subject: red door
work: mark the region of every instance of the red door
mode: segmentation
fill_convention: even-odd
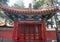
[[[41,39],[40,35],[40,31],[39,24],[19,24],[18,26],[19,28],[18,33],[19,31],[18,36],[18,42],[41,42],[40,37]]]

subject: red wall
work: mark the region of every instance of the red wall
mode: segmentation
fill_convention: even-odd
[[[13,34],[13,30],[0,30],[0,38],[2,38],[11,39]],[[46,35],[47,39],[52,39],[52,40],[56,39],[56,35],[55,31],[50,31],[52,30],[48,31],[47,30]]]
[[[49,31],[45,32],[48,34],[46,35],[48,40],[49,39],[55,40],[56,38],[56,32],[54,31]]]
[[[11,39],[12,37],[13,31],[11,30],[0,30],[0,38]]]

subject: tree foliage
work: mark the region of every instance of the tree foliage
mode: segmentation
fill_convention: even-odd
[[[42,5],[44,4],[44,0],[38,0],[40,1],[34,0],[35,1],[36,1],[34,5],[33,4],[33,8],[37,9],[38,8]]]

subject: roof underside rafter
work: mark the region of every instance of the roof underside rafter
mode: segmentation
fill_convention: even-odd
[[[18,18],[24,19],[28,18],[29,20],[30,17],[34,19],[39,19],[39,18],[48,20],[50,18],[55,14],[57,14],[55,13],[59,11],[59,7],[57,6],[52,7],[48,8],[36,9],[23,8],[19,8],[19,9],[11,7],[0,5],[0,10],[1,8],[4,12],[5,10],[6,15],[12,19],[12,20],[16,20]],[[8,14],[7,15],[7,13],[8,13]]]

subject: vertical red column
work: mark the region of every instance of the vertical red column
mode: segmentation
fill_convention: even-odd
[[[21,25],[18,21],[17,26],[17,42],[20,42],[20,33]]]
[[[35,42],[39,42],[36,40],[36,33],[37,35],[36,31],[36,27],[37,25],[35,23],[34,28],[34,37],[33,41]]]
[[[47,21],[43,20],[42,27],[43,31],[42,29],[43,32],[42,33],[43,42],[47,42],[46,38],[47,40],[46,35],[46,22]]]
[[[40,42],[42,42],[42,24],[40,24],[38,25],[39,29],[38,31],[39,31],[40,38]]]
[[[14,20],[14,26],[13,31],[12,40],[13,42],[17,42],[17,21],[18,23],[17,19],[15,22]]]
[[[40,25],[39,23],[39,27],[40,35],[40,42],[47,42],[46,39],[46,23],[44,19]]]

